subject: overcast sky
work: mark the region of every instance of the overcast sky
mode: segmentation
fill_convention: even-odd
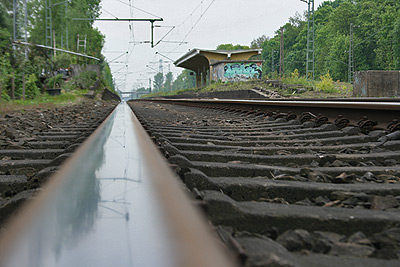
[[[103,53],[109,62],[119,90],[127,92],[142,86],[148,87],[148,79],[153,77],[159,69],[159,60],[169,61],[166,57],[176,60],[190,50],[194,48],[209,49],[215,49],[219,44],[228,43],[246,45],[250,45],[251,41],[264,34],[271,37],[277,29],[288,21],[288,18],[298,13],[303,14],[307,8],[307,4],[298,0],[102,0],[102,10],[101,18],[163,18],[162,22],[154,23],[160,26],[154,29],[155,44],[164,37],[158,45],[152,49],[149,43],[142,43],[150,40],[151,33],[150,22],[108,22],[98,21],[94,24],[107,37]],[[175,68],[172,62],[163,62],[163,70],[164,74],[171,70],[174,74],[174,79],[181,72],[182,68]],[[324,0],[315,0],[315,10]]]

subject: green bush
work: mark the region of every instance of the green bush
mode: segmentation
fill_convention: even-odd
[[[82,72],[77,76],[73,79],[75,84],[81,88],[79,89],[87,89],[94,84],[94,83],[97,79],[97,73],[94,71],[85,71],[83,72]]]
[[[37,84],[38,79],[37,79],[35,74],[29,74],[26,81],[26,98],[29,99],[33,99],[40,95],[40,90],[37,85],[36,82]]]
[[[86,72],[81,72],[79,75],[74,77],[67,82],[63,84],[63,89],[68,92],[70,91],[79,90],[86,90],[90,88],[95,82],[98,79],[97,74],[95,71],[84,71]],[[104,82],[101,83],[104,84]]]
[[[72,58],[73,57],[69,54],[63,53],[58,53],[54,58],[53,60],[55,68],[55,69],[64,68],[68,68],[68,66],[70,66]]]
[[[49,89],[54,88],[60,88],[63,84],[64,83],[62,78],[63,76],[62,74],[58,74],[54,76],[49,78],[46,80],[46,84]]]
[[[304,76],[300,76],[298,69],[295,69],[290,75],[290,77],[287,77],[283,78],[282,83],[285,84],[300,84],[306,86],[313,86],[312,82],[308,81],[306,77]]]
[[[316,86],[319,91],[322,91],[328,93],[337,93],[338,91],[331,76],[330,75],[329,71],[327,74],[323,75],[320,76],[321,81],[319,82],[317,82]]]
[[[2,99],[6,101],[10,101],[11,99],[9,95],[4,91],[6,90],[2,90],[1,92],[1,96],[0,101]]]

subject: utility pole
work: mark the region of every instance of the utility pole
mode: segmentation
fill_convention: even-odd
[[[68,2],[65,2],[65,20],[66,36],[66,49],[69,50],[69,39],[68,26],[69,22],[67,18],[68,11],[67,13]]]
[[[284,29],[285,28],[281,27],[280,45],[280,75],[283,76],[284,74],[284,37],[283,35]]]
[[[149,93],[153,92],[152,91],[151,82],[151,78],[149,78]]]
[[[52,46],[53,44],[53,40],[52,35],[53,37],[52,28],[52,16],[51,12],[52,8],[51,0],[45,0],[45,45],[48,46]]]
[[[354,27],[353,23],[350,23],[350,38],[349,53],[348,72],[348,83],[353,83],[354,64],[354,54],[353,37],[353,28],[356,27],[360,27],[359,25],[355,26]]]
[[[53,42],[54,54],[54,58],[56,55],[56,43],[55,30],[53,30]]]
[[[140,21],[145,22],[143,21],[150,22],[151,24],[151,40],[149,41],[145,41],[142,43],[149,43],[151,44],[151,48],[153,48],[159,43],[155,44],[154,43],[154,28],[159,26],[153,24],[157,21],[163,21],[163,19],[161,18],[153,19],[149,19],[141,18],[143,19],[125,18],[96,18],[92,19],[84,18],[73,18],[70,20],[81,21],[119,21],[117,22],[127,21],[131,22],[132,21]]]
[[[15,0],[13,0],[13,39],[14,43],[16,41],[17,29],[17,10],[18,2]],[[11,77],[11,99],[14,100],[15,100],[15,71],[13,71]],[[16,48],[15,44],[13,47],[15,53]],[[1,99],[1,94],[0,96],[0,101]]]
[[[24,0],[24,40],[25,42],[29,41],[27,39],[28,35],[27,28],[28,21],[27,20],[28,16],[27,5],[27,0]],[[27,49],[25,49],[25,57],[27,57]]]
[[[24,0],[24,41],[27,42],[27,35],[28,37],[27,28],[27,19],[28,15],[27,8],[27,0]],[[26,80],[25,71],[23,71],[22,76],[22,97],[24,101],[26,98]],[[28,59],[28,51],[27,47],[24,47],[25,57],[26,62]]]
[[[307,40],[306,63],[306,75],[307,79],[309,79],[314,80],[315,66],[315,35],[314,14],[314,6],[315,8],[314,0],[299,0],[308,4],[308,16],[307,14],[308,20]]]
[[[275,50],[273,49],[272,48],[271,55],[271,69],[273,74],[275,70],[274,69],[274,54]]]
[[[16,41],[17,33],[17,14],[18,4],[17,0],[13,0],[13,39],[14,43]]]
[[[163,74],[163,61],[161,58],[159,61],[159,73]]]

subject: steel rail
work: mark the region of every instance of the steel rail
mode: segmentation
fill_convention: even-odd
[[[309,107],[331,108],[362,109],[387,110],[400,110],[400,101],[396,102],[380,102],[360,101],[356,101],[324,100],[257,100],[250,100],[228,99],[172,99],[174,100],[166,99],[151,99],[158,101],[190,102],[207,103],[237,104],[244,105],[276,106],[300,107],[304,106]]]
[[[235,266],[226,252],[211,233],[206,223],[189,202],[165,160],[150,139],[126,103],[121,103],[114,111],[68,160],[37,197],[23,208],[18,216],[8,224],[0,239],[0,266],[185,266]]]
[[[155,101],[175,103],[199,103],[218,105],[228,105],[261,111],[274,109],[283,112],[292,112],[299,115],[303,112],[312,112],[317,115],[320,113],[330,119],[334,120],[338,115],[342,115],[350,120],[352,124],[357,123],[363,116],[367,116],[369,120],[373,120],[378,122],[377,127],[386,127],[389,123],[395,119],[400,119],[400,101],[394,101],[384,100],[377,102],[377,99],[367,101],[363,100],[357,101],[355,99],[349,100],[334,99],[326,100],[312,100],[308,99],[300,100],[248,100],[226,99],[164,99],[156,98],[144,101]]]

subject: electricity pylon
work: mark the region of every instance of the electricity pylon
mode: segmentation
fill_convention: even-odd
[[[51,11],[52,7],[51,0],[45,0],[45,45],[48,46],[53,46],[53,41],[52,22],[52,16]]]
[[[314,14],[314,0],[299,0],[308,4],[308,16],[307,14],[308,19],[307,40],[307,53],[306,72],[306,78],[314,80],[315,64],[315,35]]]

